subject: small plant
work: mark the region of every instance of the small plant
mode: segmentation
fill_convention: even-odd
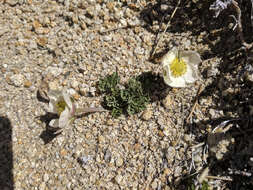
[[[143,85],[145,81],[140,77],[134,77],[129,79],[128,83],[123,86],[119,84],[120,80],[120,77],[119,77],[117,72],[115,72],[111,75],[108,75],[104,78],[99,80],[98,85],[98,89],[100,92],[105,94],[104,101],[104,106],[112,111],[111,113],[113,117],[117,117],[124,113],[130,115],[141,112],[142,111],[146,108],[146,106],[150,101],[149,94],[145,89]]]
[[[188,184],[187,189],[188,190],[198,190],[196,189],[203,190],[209,190],[210,189],[208,183],[205,181],[203,181],[200,188],[196,188],[196,186],[192,183]]]

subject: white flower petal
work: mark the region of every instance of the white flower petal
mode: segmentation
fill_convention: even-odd
[[[59,127],[62,128],[66,126],[67,125],[68,125],[70,117],[70,112],[68,108],[66,107],[64,111],[60,114],[59,121]]]
[[[52,99],[50,99],[49,105],[48,112],[55,113],[57,113],[56,105],[56,101]]]
[[[167,66],[167,65],[171,64],[171,63],[175,58],[177,55],[177,51],[179,51],[175,48],[173,48],[173,49],[163,56],[162,60],[161,61],[163,65],[163,66]]]
[[[182,76],[184,79],[186,83],[192,83],[196,81],[198,79],[193,76],[193,74],[194,70],[193,72],[194,67],[193,69],[188,63],[187,65],[187,69],[186,73]]]
[[[54,128],[58,128],[59,126],[59,119],[53,119],[49,122],[49,126],[53,127]]]
[[[193,65],[199,65],[202,61],[199,54],[197,52],[191,51],[181,51],[180,55],[182,59],[186,61],[187,63],[191,63]]]
[[[165,75],[163,77],[166,84],[172,87],[185,87],[186,85],[185,79],[182,77],[176,77],[178,78],[173,77],[169,68],[169,66],[165,66],[164,69],[165,72],[164,73]]]
[[[64,100],[69,108],[70,109],[72,109],[72,104],[73,104],[71,100],[69,95],[66,90],[63,90],[62,93]]]
[[[62,94],[62,92],[57,90],[51,90],[48,92],[48,96],[51,101],[51,99],[56,101],[57,101],[57,100]]]

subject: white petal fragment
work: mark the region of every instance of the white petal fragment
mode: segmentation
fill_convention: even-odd
[[[66,90],[63,90],[62,93],[64,100],[69,108],[70,109],[72,109],[72,102],[69,95]]]
[[[61,114],[59,118],[59,127],[62,128],[63,128],[68,125],[70,118],[70,112],[68,108],[66,107],[65,109]]]

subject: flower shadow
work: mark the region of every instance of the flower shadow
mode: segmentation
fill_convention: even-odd
[[[53,119],[59,118],[57,114],[49,113],[49,112],[44,115],[40,116],[39,117],[40,121],[46,124],[46,129],[40,134],[40,138],[43,140],[44,144],[48,144],[49,143],[56,137],[61,134],[60,129],[61,128],[54,128],[50,126],[49,127],[49,122]]]

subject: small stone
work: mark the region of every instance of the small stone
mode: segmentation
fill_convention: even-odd
[[[246,76],[246,80],[250,81],[248,82],[253,82],[253,73],[247,73]]]
[[[121,174],[119,174],[115,177],[115,181],[119,184],[121,184],[123,178]]]
[[[181,166],[177,166],[174,171],[174,177],[178,177],[182,175],[182,167]]]
[[[166,159],[167,157],[168,163],[171,163],[173,161],[176,154],[176,151],[174,147],[169,147],[167,150]]]
[[[113,125],[113,121],[114,120],[110,119],[106,121],[106,125],[111,126]]]
[[[105,143],[105,139],[104,136],[100,135],[98,138],[98,142],[101,144],[104,144]]]
[[[46,172],[43,177],[44,182],[47,182],[49,180],[49,176]]]
[[[71,87],[74,88],[76,90],[77,90],[79,83],[78,81],[74,80],[73,82],[72,80]]]
[[[48,40],[46,39],[48,38],[42,37],[38,37],[36,41],[38,45],[42,46],[43,47],[46,45]]]
[[[86,23],[82,22],[80,25],[82,30],[85,30],[87,27]]]
[[[47,183],[43,182],[39,185],[39,190],[45,190],[46,188],[46,184]]]
[[[116,165],[117,167],[121,167],[123,164],[123,159],[119,156],[116,161]]]
[[[41,27],[42,27],[42,26],[39,21],[35,20],[33,23],[33,27],[35,31],[36,30]]]
[[[72,18],[72,22],[76,24],[78,23],[78,16],[77,15],[73,15]]]
[[[109,1],[106,5],[110,12],[114,12],[115,3],[111,1]]]
[[[48,67],[47,70],[48,74],[50,74],[54,77],[56,77],[60,75],[63,71],[64,70],[58,67]]]
[[[133,148],[135,152],[139,152],[141,147],[142,146],[138,143],[134,144]]]
[[[143,112],[142,117],[142,119],[146,121],[150,120],[153,114],[153,113],[151,109],[147,109]]]
[[[168,11],[169,6],[166,4],[161,4],[160,8],[162,12],[164,12]]]
[[[73,94],[72,96],[75,100],[79,100],[80,99],[80,95],[77,93]]]
[[[209,115],[210,114],[212,118],[214,118],[216,114],[214,109],[210,109],[209,111]]]
[[[20,74],[15,74],[11,76],[10,79],[11,82],[14,86],[19,87],[23,85],[24,83],[24,76]]]
[[[165,135],[162,130],[158,130],[158,134],[160,137],[164,137]]]
[[[110,162],[111,161],[111,157],[112,157],[111,153],[109,149],[108,148],[105,152],[104,156],[104,160],[107,162]]]
[[[168,94],[164,100],[163,99],[163,104],[165,108],[170,108],[170,107],[172,104],[171,96],[169,95]]]
[[[60,86],[58,80],[54,80],[54,81],[48,83],[49,89],[50,90],[60,90]]]
[[[62,149],[60,152],[61,156],[66,156],[68,153],[66,149]]]
[[[5,0],[7,1],[5,2],[11,6],[15,6],[18,2],[18,0]]]
[[[158,181],[154,180],[151,185],[152,189],[157,189],[157,182]]]
[[[27,80],[24,82],[24,87],[28,88],[31,87],[32,83],[31,81]]]
[[[192,141],[191,136],[187,134],[184,135],[184,139],[187,143],[188,142]]]

